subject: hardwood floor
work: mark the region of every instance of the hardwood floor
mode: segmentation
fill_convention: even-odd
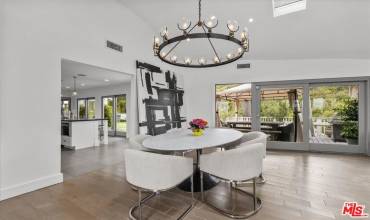
[[[350,219],[339,214],[344,201],[356,201],[366,206],[366,212],[370,213],[370,157],[362,156],[340,155],[278,151],[269,151],[264,163],[264,175],[267,181],[265,184],[258,186],[257,192],[263,203],[261,211],[249,219],[267,219],[278,220],[285,219]],[[61,219],[65,220],[82,219],[128,219],[129,208],[137,202],[137,194],[125,181],[125,175],[123,161],[123,149],[127,147],[127,143],[118,141],[107,147],[86,149],[81,151],[63,153],[63,168],[66,178],[64,183],[49,187],[11,199],[0,202],[0,220],[37,219]],[[191,200],[188,193],[176,189],[169,192],[163,193],[145,206],[143,214],[145,218],[156,219],[174,219],[184,209]],[[197,220],[206,219],[212,220],[227,219],[202,203],[197,201],[196,207],[189,213],[185,219]],[[220,184],[212,190],[217,194],[209,194],[218,204],[230,207],[229,198],[225,196],[227,189],[224,184]],[[234,193],[232,199],[240,201],[241,197]],[[242,189],[251,190],[248,185]]]

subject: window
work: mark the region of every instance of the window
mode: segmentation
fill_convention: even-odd
[[[71,98],[67,97],[62,97],[61,100],[61,113],[62,119],[65,119],[70,117],[71,107]]]
[[[251,93],[251,84],[250,83],[246,84],[230,84],[216,85],[216,127],[232,127],[240,130],[246,132],[250,131],[251,127],[251,102],[252,98]]]
[[[103,118],[108,120],[108,131],[110,136],[125,136],[127,131],[126,110],[126,95],[114,95],[110,96],[102,97],[102,116]]]
[[[232,84],[216,85],[215,120],[217,127],[228,127],[244,132],[259,130],[269,135],[269,147],[277,149],[336,152],[359,153],[365,152],[366,140],[366,83],[360,79],[353,78],[353,80],[343,79],[299,80],[272,82],[260,82],[248,84]]]
[[[326,144],[337,143],[354,145],[358,145],[359,129],[359,85],[355,84],[343,84],[335,85],[326,84],[322,85],[312,85],[310,88],[310,101],[312,120],[312,126],[310,130],[310,143],[316,143]]]
[[[270,134],[270,141],[295,142],[303,142],[303,122],[302,118],[303,106],[303,87],[287,86],[274,86],[270,87],[262,87],[260,91],[260,129],[267,134]]]
[[[80,119],[94,119],[95,117],[95,98],[79,98],[81,99],[77,99],[77,103],[78,117]]]
[[[91,99],[87,99],[87,105],[88,119],[94,119],[95,117],[95,98],[89,98]]]

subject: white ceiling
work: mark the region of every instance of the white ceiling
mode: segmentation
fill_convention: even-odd
[[[219,19],[219,25],[216,31],[226,33],[226,20],[234,19],[238,21],[241,27],[247,26],[250,31],[250,52],[244,56],[248,59],[310,59],[333,58],[347,58],[370,59],[370,0],[307,0],[307,10],[273,18],[272,0],[202,0],[203,16],[216,15]],[[197,10],[198,0],[119,0],[144,20],[155,30],[157,34],[163,26],[168,26],[173,35],[181,34],[176,29],[176,24],[184,15],[195,22],[197,18]],[[210,49],[209,44],[196,44],[189,54],[199,56]],[[248,18],[254,18],[253,24],[248,22]],[[219,46],[221,51],[226,52],[223,46]],[[135,30],[127,30],[132,32]]]
[[[121,84],[123,83],[130,82],[131,76],[127,74],[106,69],[90,65],[68,60],[63,59],[62,62],[61,67],[62,91],[73,91],[73,76],[80,74],[87,75],[82,77],[78,76],[76,82],[76,86],[77,90],[81,89],[85,89],[115,85]],[[109,79],[109,82],[104,81]],[[80,85],[84,83],[84,86]]]

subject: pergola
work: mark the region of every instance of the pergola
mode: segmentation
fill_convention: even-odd
[[[294,115],[293,120],[295,125],[294,127],[295,141],[297,138],[297,124],[299,124],[299,120],[298,113],[299,115],[298,101],[298,97],[303,94],[303,89],[291,88],[263,88],[260,92],[261,100],[288,100],[291,107]],[[251,84],[240,84],[240,85],[227,89],[223,91],[216,92],[216,101],[230,100],[235,102],[236,115],[239,111],[239,103],[242,101],[247,102],[250,109],[252,99]],[[221,124],[220,120],[217,112],[217,123]]]
[[[223,91],[219,92],[216,93],[216,98],[219,100],[229,100],[240,101],[242,100],[247,101],[251,101],[252,97],[251,90],[251,84],[241,84],[241,85],[227,89]],[[296,89],[271,88],[264,88],[261,92],[261,99],[264,100],[281,100],[286,99],[284,100],[290,99],[288,95],[294,92],[298,95],[296,96],[302,95],[302,90]]]

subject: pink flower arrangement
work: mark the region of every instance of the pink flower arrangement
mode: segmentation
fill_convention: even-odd
[[[205,129],[208,124],[208,122],[206,120],[202,119],[193,119],[189,124],[192,130],[193,129]]]

